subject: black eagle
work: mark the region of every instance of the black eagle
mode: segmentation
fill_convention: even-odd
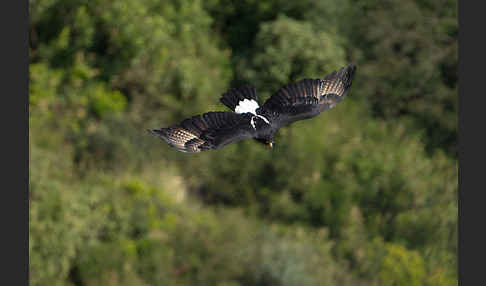
[[[209,112],[186,119],[180,123],[166,128],[147,130],[152,134],[160,138],[170,145],[183,152],[197,152],[221,148],[231,143],[246,139],[252,138],[272,148],[273,144],[273,138],[278,129],[296,121],[314,117],[326,110],[335,107],[347,94],[351,86],[356,66],[351,64],[329,74],[322,79],[304,79],[281,88],[260,107],[258,101],[255,87],[247,85],[237,88],[232,88],[223,94],[220,101],[234,112]]]

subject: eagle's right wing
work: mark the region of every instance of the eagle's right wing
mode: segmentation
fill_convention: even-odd
[[[252,138],[255,134],[255,129],[250,125],[251,114],[239,114],[231,112],[209,112],[201,115],[197,115],[184,120],[179,124],[174,125],[167,128],[148,130],[151,134],[159,137],[171,146],[182,152],[197,152],[220,148],[228,144],[242,140]]]
[[[355,65],[349,65],[329,74],[322,79],[304,79],[281,88],[277,93],[271,96],[257,112],[269,118],[273,125],[278,128],[299,120],[310,118],[316,116],[322,112],[335,106],[346,96],[351,86],[354,74],[356,69]]]

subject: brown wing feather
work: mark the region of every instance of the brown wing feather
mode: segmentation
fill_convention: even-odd
[[[345,97],[350,88],[356,67],[354,65],[350,65],[332,73],[321,79],[304,79],[298,82],[290,84],[282,88],[268,99],[257,113],[268,116],[278,128],[296,121],[313,117],[326,110],[334,107]]]
[[[321,81],[320,94],[319,104],[323,105],[324,110],[329,109],[334,107],[345,97],[351,86],[354,75],[356,68],[354,65],[351,65],[346,68],[343,68],[328,75]]]
[[[158,130],[147,130],[152,134],[161,138],[167,143],[180,151],[185,152],[200,152],[199,147],[205,143],[205,141],[201,139],[196,135],[185,129],[179,126],[173,126],[168,128],[162,128]]]
[[[250,124],[250,118],[246,115],[238,114],[230,112],[211,112],[199,115],[186,119],[179,124],[156,130],[147,130],[152,134],[159,137],[171,146],[182,152],[198,152],[213,149],[217,149],[234,142],[248,138],[251,138],[254,134]]]

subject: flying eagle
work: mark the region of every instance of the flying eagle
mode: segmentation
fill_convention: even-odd
[[[147,130],[152,134],[160,138],[173,147],[182,152],[199,152],[214,149],[219,149],[231,143],[251,138],[272,148],[274,135],[279,128],[297,121],[314,117],[326,110],[335,107],[347,94],[351,86],[356,66],[351,64],[329,74],[322,79],[304,79],[281,88],[260,107],[258,101],[255,87],[247,85],[237,88],[233,88],[224,93],[220,99],[223,104],[230,108],[233,112],[209,112],[186,119],[180,123],[166,128]]]

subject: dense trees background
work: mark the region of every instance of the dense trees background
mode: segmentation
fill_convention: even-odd
[[[30,283],[38,285],[457,285],[457,0],[331,0],[271,1],[115,0],[30,0],[30,129],[30,222],[29,247]],[[224,108],[217,100],[226,89],[246,83],[256,85],[262,102],[284,84],[307,77],[318,78],[350,62],[356,63],[358,68],[351,92],[339,106],[314,119],[294,124],[281,130],[271,151],[250,141],[229,145],[222,150],[190,155],[175,151],[144,131],[169,125],[194,114]]]

